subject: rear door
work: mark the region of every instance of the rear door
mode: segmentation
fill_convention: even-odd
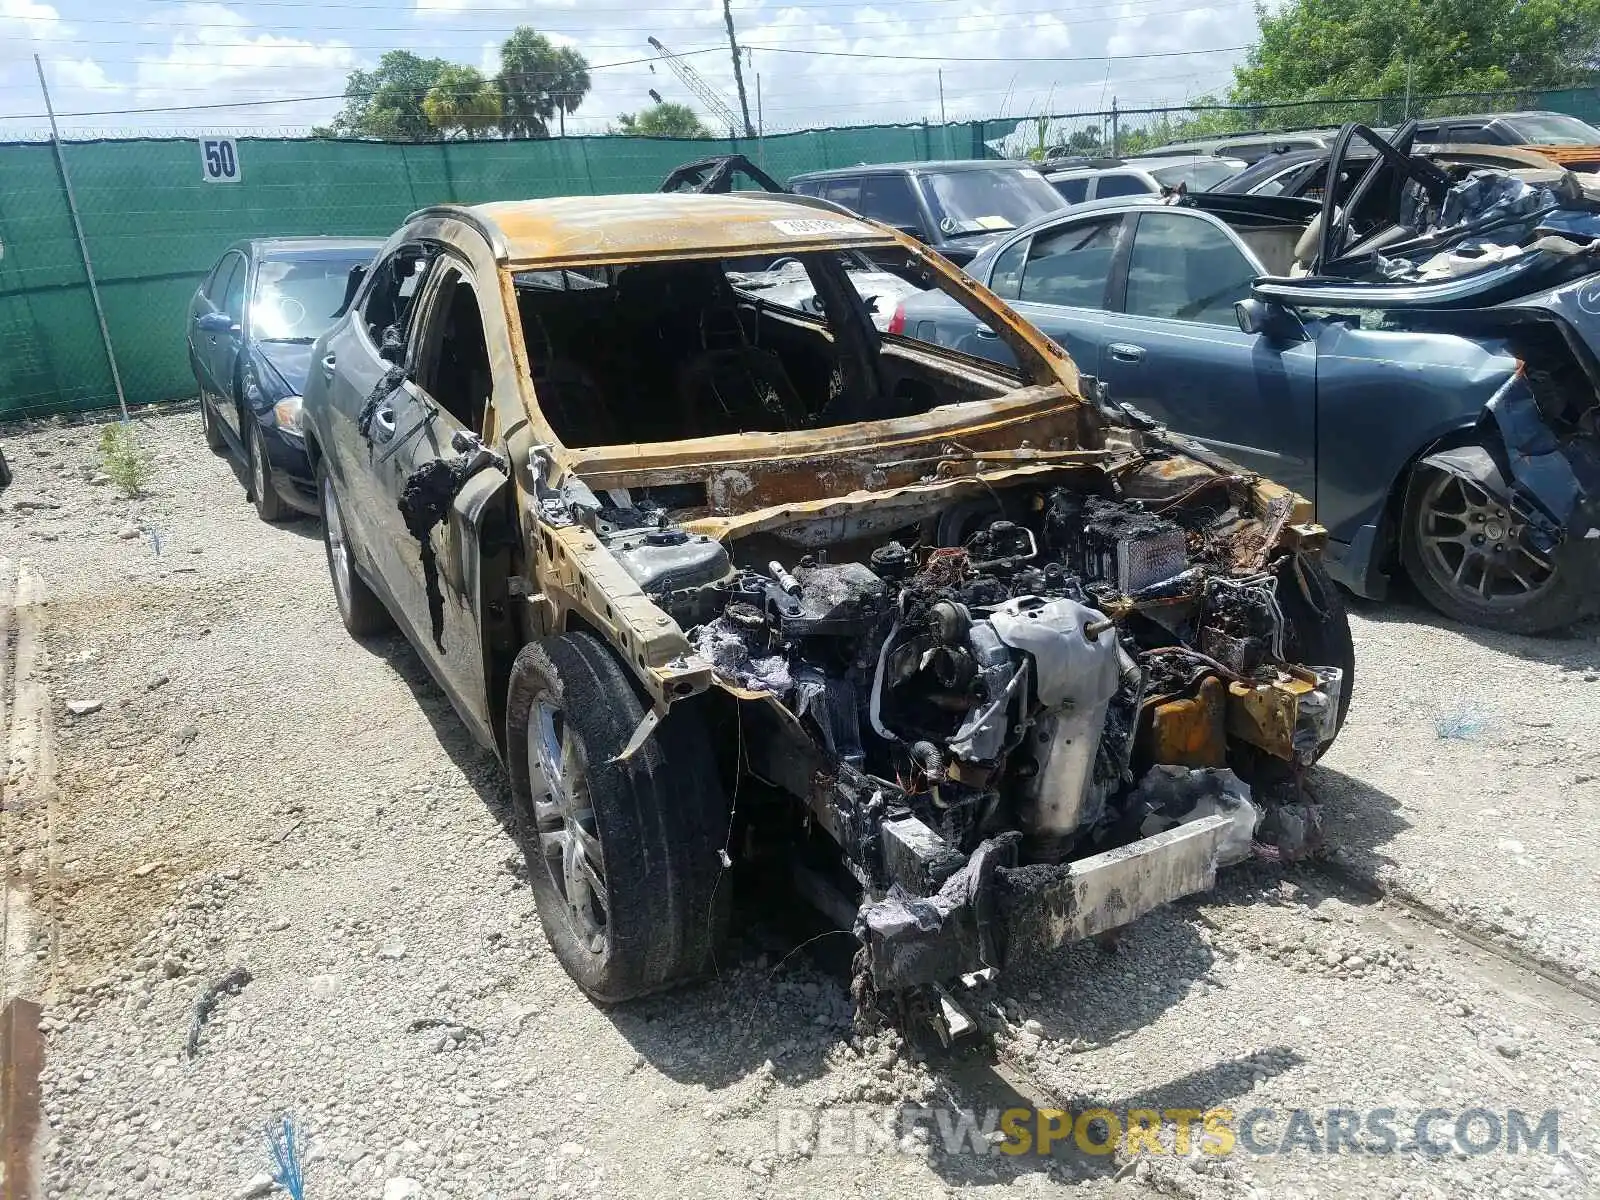
[[[1084,374],[1099,375],[1109,289],[1119,248],[1124,241],[1127,218],[1121,213],[1082,218],[1040,231],[1007,247],[996,259],[990,278],[990,287],[1018,312],[1064,348]],[[1009,360],[993,330],[979,324],[970,336],[971,342],[956,348],[988,357]]]
[[[1240,331],[1233,305],[1249,295],[1251,281],[1264,272],[1224,225],[1193,211],[1161,208],[1139,213],[1119,297],[1104,322],[1101,373],[1113,400],[1129,403],[1175,429],[1215,448],[1221,455],[1314,499],[1316,351],[1313,341],[1285,341]]]

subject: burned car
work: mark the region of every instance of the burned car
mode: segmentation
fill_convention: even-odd
[[[1339,182],[1318,199],[1219,192],[1092,202],[1027,226],[995,243],[967,268],[1097,375],[1113,397],[1312,498],[1329,536],[1329,571],[1357,594],[1381,599],[1402,571],[1426,600],[1449,617],[1522,634],[1551,630],[1600,607],[1600,206],[1579,177],[1558,168],[1507,171],[1436,162],[1412,151],[1412,126],[1391,142],[1358,126],[1342,130],[1318,171]],[[890,325],[894,330],[1008,363],[1015,359],[980,317],[931,292],[905,301]]]
[[[728,920],[737,867],[783,878],[859,941],[855,988],[864,1010],[926,1014],[946,1036],[964,1027],[952,988],[1020,957],[1123,926],[1164,902],[1211,886],[1218,865],[1258,852],[1297,854],[1315,837],[1315,811],[1299,799],[1298,776],[1335,738],[1354,684],[1349,625],[1318,557],[1324,538],[1302,497],[1119,411],[1059,348],[941,258],[890,229],[795,196],[645,194],[422,210],[391,238],[342,318],[319,343],[305,405],[337,608],[358,636],[398,622],[473,732],[507,767],[544,929],[560,961],[591,997],[610,1003],[671,985],[703,970]],[[876,329],[840,255],[892,249],[908,254],[1013,347],[1019,367],[1005,368]],[[803,311],[743,285],[738,264],[779,255],[801,264],[819,304]]]

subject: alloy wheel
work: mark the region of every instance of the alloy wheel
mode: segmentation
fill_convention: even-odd
[[[1547,588],[1555,576],[1555,566],[1527,543],[1525,523],[1510,508],[1479,485],[1447,472],[1435,472],[1427,483],[1418,514],[1417,541],[1425,567],[1438,584],[1474,604],[1505,605],[1523,603]]]
[[[331,478],[324,476],[321,487],[322,516],[336,596],[341,611],[347,614],[351,611],[352,597],[350,554],[340,511]]]
[[[528,722],[528,760],[536,829],[545,867],[557,892],[564,898],[573,934],[593,954],[605,953],[608,935],[608,917],[604,862],[589,787],[585,752],[581,741],[550,694],[542,692],[535,700]]]

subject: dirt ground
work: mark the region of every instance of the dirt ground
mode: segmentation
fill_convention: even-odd
[[[306,1197],[935,1197],[969,1191],[1220,1197],[1576,1197],[1600,1194],[1595,1108],[1600,1057],[1600,624],[1553,638],[1500,637],[1456,626],[1405,602],[1354,605],[1359,683],[1346,730],[1310,785],[1326,805],[1331,863],[1311,867],[1250,866],[1230,872],[1215,893],[1152,913],[1113,952],[1086,945],[1023,967],[1002,981],[993,1047],[922,1059],[892,1037],[852,1039],[848,997],[826,954],[756,922],[704,984],[608,1011],[582,997],[546,948],[516,849],[502,827],[504,783],[401,638],[357,645],[338,623],[315,521],[265,526],[244,499],[238,467],[205,451],[192,407],[138,420],[158,462],[146,498],[129,502],[96,475],[98,426],[0,431],[18,481],[0,497],[0,692],[6,707],[4,992],[43,1002],[42,1119],[32,1171],[38,1197],[268,1195],[268,1124],[290,1114],[304,1154]],[[1028,1105],[1077,1113],[1100,1106],[1122,1127],[1136,1108],[1168,1115],[1160,1141],[1098,1154],[1107,1126],[1081,1122],[1039,1155],[1037,1118],[1000,1123]],[[1175,1136],[1184,1110],[1226,1110],[1231,1139]],[[197,1000],[239,966],[250,980],[218,998],[188,1055]]]

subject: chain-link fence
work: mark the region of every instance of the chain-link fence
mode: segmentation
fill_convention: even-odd
[[[1131,154],[1176,140],[1258,129],[1282,130],[1358,120],[1381,127],[1414,115],[1542,107],[1600,119],[1600,90],[1570,92],[1328,101],[1293,105],[1143,109],[953,123],[818,129],[748,140],[597,137],[408,144],[314,139],[238,138],[224,152],[216,136],[66,142],[60,149],[72,179],[85,241],[79,245],[54,146],[46,142],[0,146],[0,420],[112,406],[118,401],[87,283],[84,249],[93,265],[128,403],[138,404],[193,394],[194,382],[184,338],[188,302],[198,284],[225,246],[241,238],[283,235],[387,235],[411,212],[427,205],[560,195],[651,191],[673,167],[695,158],[742,151],[782,181],[803,171],[874,162],[985,157],[1041,158],[1049,151]],[[227,161],[207,166],[207,151]]]

